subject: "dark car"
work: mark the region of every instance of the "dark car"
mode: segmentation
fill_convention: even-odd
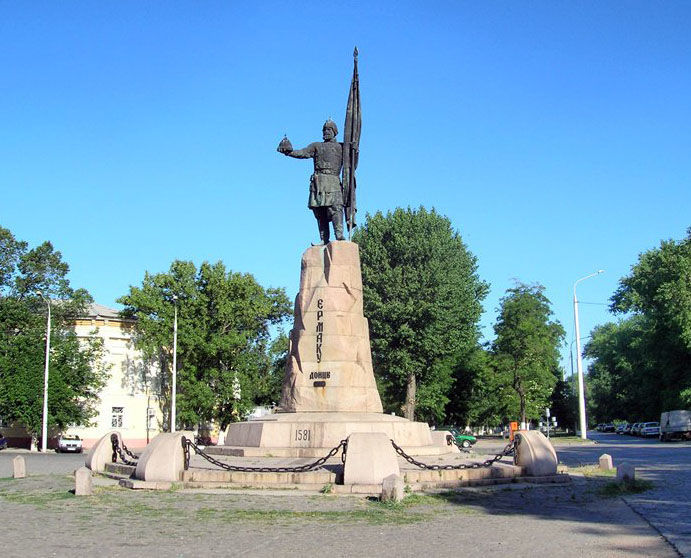
[[[0,450],[8,448],[7,447],[7,438],[4,437],[4,436],[1,431],[0,434]]]

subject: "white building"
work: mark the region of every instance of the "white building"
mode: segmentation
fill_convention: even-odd
[[[102,339],[104,351],[103,357],[108,368],[109,378],[100,395],[100,401],[97,405],[98,414],[92,419],[92,425],[87,427],[69,427],[67,434],[75,434],[82,438],[85,448],[89,447],[105,434],[113,429],[119,431],[125,444],[132,449],[145,446],[149,440],[164,430],[161,395],[161,386],[160,375],[157,367],[147,365],[133,345],[134,320],[121,318],[116,310],[97,304],[91,304],[88,315],[76,320],[74,325],[77,336],[83,339],[97,337]]]

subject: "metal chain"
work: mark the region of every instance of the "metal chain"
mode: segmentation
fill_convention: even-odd
[[[119,456],[122,462],[127,465],[132,466],[136,466],[138,463],[138,456],[137,456],[127,449],[127,448],[123,442],[121,449],[119,441],[117,434],[111,434],[111,442],[113,451],[112,456],[112,462],[115,463],[117,462],[117,457]],[[128,459],[126,456],[132,457],[133,460]]]
[[[489,467],[504,456],[512,455],[514,451],[514,447],[513,442],[510,442],[501,453],[496,454],[494,458],[486,460],[483,462],[477,462],[454,465],[438,465],[440,464],[431,465],[418,461],[409,455],[399,446],[392,440],[390,440],[392,445],[397,453],[407,461],[412,464],[422,469],[435,470],[447,470],[470,469],[478,469],[484,467]]]
[[[309,464],[292,467],[251,467],[230,465],[220,461],[212,457],[199,448],[195,443],[183,436],[181,441],[184,453],[184,469],[188,471],[190,458],[190,448],[194,449],[195,453],[199,455],[211,463],[225,470],[239,472],[305,472],[310,471],[319,467],[336,454],[343,448],[343,454],[345,455],[347,444],[347,440],[343,440],[335,447],[328,452],[328,454]]]

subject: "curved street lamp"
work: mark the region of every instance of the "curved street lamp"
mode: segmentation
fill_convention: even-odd
[[[579,396],[579,424],[581,432],[581,439],[587,440],[587,428],[585,402],[584,381],[582,366],[579,323],[578,306],[578,301],[576,293],[576,287],[578,283],[590,278],[598,275],[604,272],[604,270],[598,270],[598,271],[581,278],[574,283],[573,290],[574,317],[575,325],[575,331],[577,354],[577,368]]]
[[[51,319],[51,302],[49,297],[44,296],[41,291],[36,291],[36,294],[42,298],[47,305],[46,347],[45,352],[44,386],[42,420],[42,436],[41,451],[45,453],[47,450],[47,433],[48,411],[48,391],[49,371],[50,349]]]

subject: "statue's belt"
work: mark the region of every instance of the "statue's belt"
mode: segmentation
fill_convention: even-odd
[[[318,169],[320,170],[316,170],[314,174],[316,175],[323,174],[337,176],[339,175],[339,171],[336,171],[332,169]]]

